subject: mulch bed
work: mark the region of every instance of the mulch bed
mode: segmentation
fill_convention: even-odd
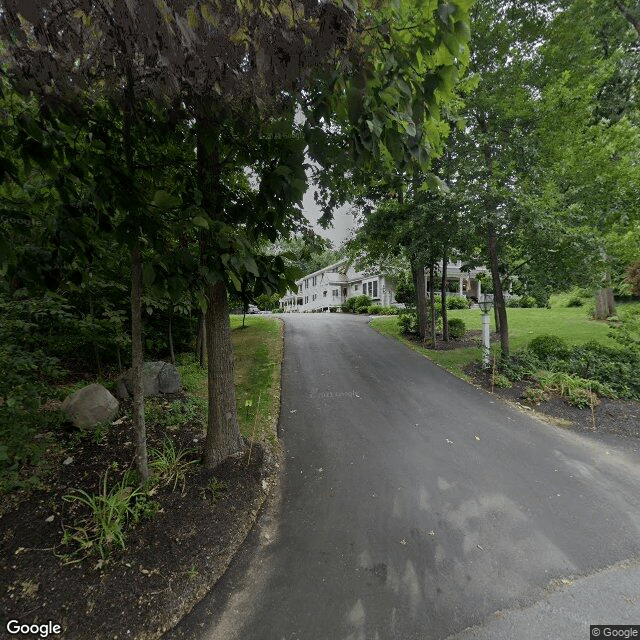
[[[43,624],[50,620],[62,627],[60,637],[81,639],[158,638],[202,598],[223,572],[252,525],[265,498],[276,465],[261,446],[254,445],[249,461],[246,453],[227,460],[211,472],[195,465],[183,488],[161,487],[151,499],[157,502],[158,513],[127,530],[127,551],[114,550],[102,567],[96,555],[70,564],[72,547],[61,543],[64,531],[89,510],[64,500],[63,496],[78,488],[97,494],[101,475],[110,468],[109,478],[117,479],[120,472],[131,467],[134,454],[134,433],[130,422],[126,420],[111,428],[99,444],[90,436],[85,436],[69,450],[55,450],[50,461],[54,470],[41,489],[5,501],[0,511],[0,628],[5,631],[8,620],[18,619],[22,624]],[[200,424],[192,423],[170,432],[177,448],[200,448],[203,437]],[[147,425],[148,447],[159,447],[168,432],[163,428]],[[209,483],[214,477],[227,485],[215,500]],[[63,464],[71,455],[72,463]]]
[[[570,404],[558,394],[549,395],[548,400],[538,403],[533,403],[526,398],[525,391],[529,386],[537,386],[535,382],[524,380],[512,383],[511,387],[503,388],[492,385],[492,373],[483,369],[478,363],[474,363],[464,370],[475,383],[508,401],[535,411],[545,417],[550,418],[550,422],[562,427],[585,433],[606,433],[628,438],[640,438],[640,402],[628,400],[601,398],[595,408],[579,408]]]

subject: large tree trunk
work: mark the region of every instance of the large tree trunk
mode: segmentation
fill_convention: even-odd
[[[602,320],[606,320],[607,318],[616,314],[616,309],[613,292],[609,286],[598,290],[595,297],[596,302],[595,319]]]
[[[496,231],[493,224],[489,223],[487,227],[488,237],[488,246],[491,272],[494,291],[494,303],[498,318],[502,353],[503,356],[509,356],[509,342],[508,325],[506,307],[502,289],[502,284],[499,269]]]
[[[613,291],[611,287],[611,274],[609,266],[609,258],[603,248],[602,252],[604,261],[606,265],[606,271],[604,281],[604,286],[596,292],[596,305],[595,318],[599,320],[605,320],[607,318],[616,314],[616,309]]]
[[[212,468],[231,455],[243,449],[243,441],[240,434],[237,415],[234,373],[234,361],[226,287],[223,282],[207,285],[206,337],[208,370],[208,420],[203,462],[207,468]],[[220,220],[222,216],[218,198],[222,188],[221,180],[222,162],[219,156],[218,138],[215,120],[199,117],[197,121],[197,164],[198,186],[202,194],[202,205],[212,220]],[[201,259],[202,263],[212,262],[218,270],[224,267],[217,254],[219,248],[212,244],[213,238],[203,233],[201,237]]]
[[[142,378],[143,357],[142,342],[141,300],[142,294],[142,265],[140,247],[140,239],[138,236],[131,252],[132,273],[131,290],[131,299],[132,321],[131,329],[132,351],[132,390],[133,394],[132,415],[133,423],[136,434],[136,462],[140,483],[146,482],[149,477],[144,409],[144,400]],[[128,176],[131,184],[135,184],[135,168],[133,150],[132,126],[134,118],[134,106],[135,102],[133,69],[131,61],[127,61],[126,72],[125,98],[123,112],[123,145]],[[135,215],[139,216],[140,212],[136,210]]]
[[[430,335],[432,347],[434,350],[436,347],[436,324],[437,326],[435,303],[435,266],[433,262],[429,266],[430,282],[430,297],[429,301],[430,305]]]
[[[496,330],[499,331],[503,356],[509,356],[509,340],[507,316],[499,270],[496,228],[490,221],[487,225],[487,235],[490,267],[494,291],[494,306],[496,317]],[[493,157],[492,148],[488,141],[490,130],[489,122],[485,114],[479,120],[480,127],[486,137],[486,141],[483,147],[487,170],[490,177],[493,177]],[[488,193],[485,198],[486,210],[491,214],[496,209]]]
[[[426,295],[426,286],[424,270],[424,266],[416,266],[412,263],[412,271],[416,294],[416,306],[418,322],[418,332],[421,340],[426,340],[428,332],[428,315]]]
[[[443,260],[441,284],[441,300],[442,310],[443,332],[443,341],[448,342],[449,340],[448,315],[446,303],[447,293],[447,272],[448,252],[445,246],[443,253]]]
[[[149,477],[147,455],[145,418],[144,413],[144,401],[142,379],[143,353],[142,346],[141,311],[142,277],[142,268],[139,243],[131,250],[132,273],[131,296],[132,324],[131,329],[132,351],[132,389],[133,393],[132,414],[133,422],[136,433],[136,464],[141,484],[146,482]]]
[[[226,290],[223,282],[209,286],[208,293],[208,306],[206,314],[208,369],[208,420],[203,462],[207,468],[212,468],[231,455],[243,449],[244,445],[240,432],[237,418],[236,399],[234,380],[234,357]]]

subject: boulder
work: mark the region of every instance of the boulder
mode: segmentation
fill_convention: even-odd
[[[177,393],[181,388],[180,376],[176,367],[172,364],[161,361],[145,362],[142,369],[143,392],[144,396],[151,396],[169,393]],[[130,369],[123,379],[126,389],[129,394],[133,394],[132,377],[132,372]]]
[[[130,396],[126,385],[124,379],[120,378],[116,383],[115,396],[120,400],[127,400]]]
[[[61,410],[68,415],[75,426],[79,428],[93,427],[99,423],[107,421],[111,422],[117,415],[119,411],[119,402],[104,386],[94,383],[82,388],[67,397],[61,405]]]

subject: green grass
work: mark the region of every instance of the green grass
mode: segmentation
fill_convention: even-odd
[[[583,344],[593,340],[608,346],[616,346],[615,342],[608,336],[608,326],[606,322],[599,322],[588,319],[586,307],[552,307],[551,309],[541,308],[526,309],[522,308],[507,308],[511,351],[514,352],[525,348],[531,339],[541,334],[553,334],[564,338],[569,345]],[[481,358],[481,348],[470,348],[447,351],[434,351],[420,347],[407,340],[400,334],[396,317],[375,318],[370,325],[382,333],[398,339],[431,359],[459,377],[466,379],[463,369],[470,363]],[[449,318],[463,318],[467,330],[482,330],[482,313],[477,309],[449,311]],[[491,332],[495,331],[493,311],[490,315]],[[493,343],[493,351],[498,352],[499,344]],[[619,309],[623,310],[628,305],[622,304]]]
[[[282,337],[283,325],[277,318],[260,316],[246,316],[244,329],[242,327],[242,316],[230,315],[235,356],[235,380],[238,415],[241,433],[252,440],[264,438],[275,442],[280,396],[280,373],[283,354],[283,346]],[[192,355],[181,357],[179,368],[184,389],[207,402],[207,373],[195,361]]]
[[[438,352],[422,347],[407,339],[400,331],[396,315],[391,317],[374,318],[369,324],[381,333],[396,339],[429,358],[447,369],[455,375],[463,379],[468,380],[468,376],[464,373],[463,368],[471,362],[481,357],[481,348],[458,349],[445,352]],[[456,311],[455,317],[462,317],[466,320],[466,316],[459,316]],[[474,329],[469,324],[467,324],[467,329]],[[459,311],[463,314],[469,313],[466,311]],[[451,317],[454,317],[452,312],[450,312]]]

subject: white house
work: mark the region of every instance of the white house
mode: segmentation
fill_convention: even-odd
[[[285,312],[304,312],[337,310],[347,299],[359,295],[367,295],[373,299],[374,303],[384,306],[396,305],[394,285],[393,281],[379,272],[357,272],[347,258],[307,275],[296,281],[297,291],[289,291],[279,302]],[[450,284],[450,290],[454,285],[458,288],[454,293],[478,300],[481,294],[481,286],[477,277],[478,273],[487,271],[482,267],[466,272],[461,271],[461,262],[448,264],[447,280]],[[427,290],[430,289],[427,273]]]

